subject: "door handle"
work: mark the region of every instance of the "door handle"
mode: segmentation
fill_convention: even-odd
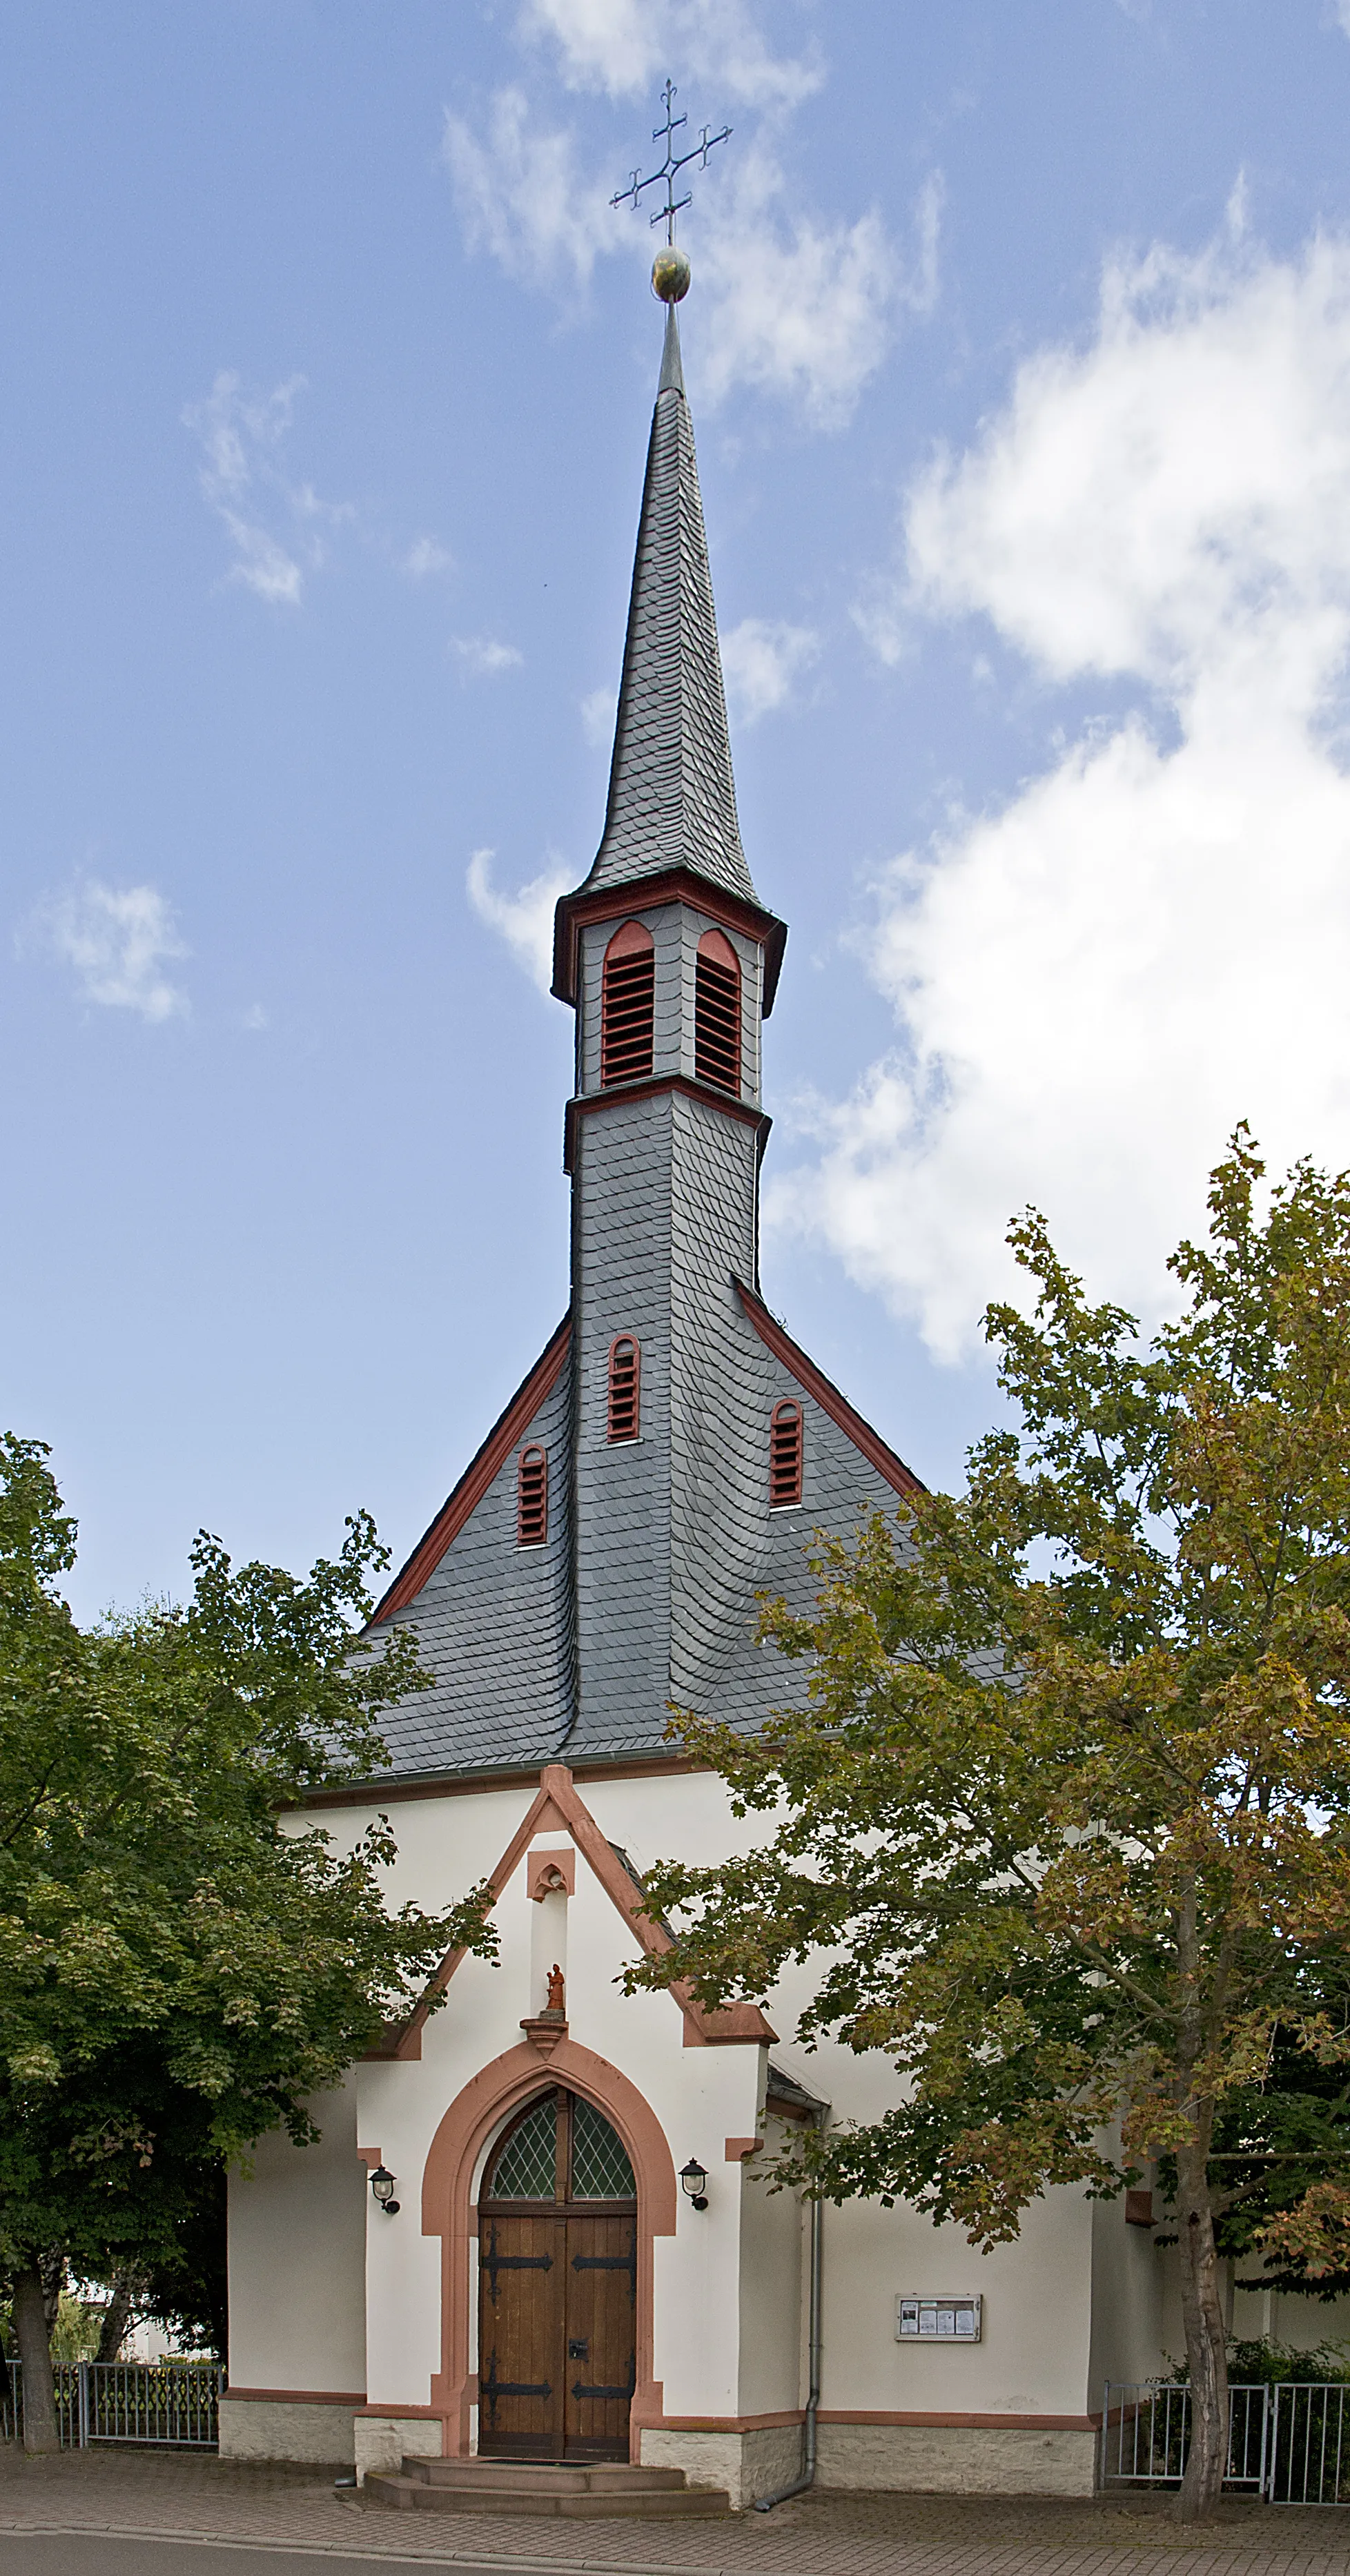
[[[589,2355],[589,2343],[587,2338],[571,2338],[568,2342],[568,2359],[578,2361],[587,2359]]]

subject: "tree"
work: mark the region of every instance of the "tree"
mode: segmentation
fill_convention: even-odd
[[[658,1975],[687,1975],[704,2003],[765,1996],[792,1960],[813,1970],[801,2031],[888,2052],[903,2083],[882,2119],[803,2145],[778,2171],[831,2197],[900,2195],[985,2247],[1014,2235],[1027,2203],[1056,2183],[1112,2196],[1155,2158],[1173,2175],[1193,2433],[1180,2510],[1207,2510],[1224,2476],[1227,2400],[1218,2236],[1226,2204],[1251,2242],[1309,2277],[1347,2264],[1350,2167],[1280,2172],[1275,2102],[1292,2068],[1338,2092],[1350,2059],[1344,1988],[1350,1890],[1350,1183],[1301,1164],[1260,1204],[1263,1165],[1242,1129],[1211,1181],[1209,1239],[1172,1257],[1185,1310],[1146,1345],[1124,1310],[1088,1303],[1032,1211],[1009,1234],[1035,1292],[1033,1313],[993,1306],[986,1323],[1020,1427],[991,1433],[973,1449],[962,1496],[916,1495],[848,1541],[818,1540],[815,1614],[765,1604],[762,1632],[806,1671],[804,1699],[750,1741],[691,1713],[679,1721],[689,1751],[725,1775],[736,1811],[773,1814],[770,1840],[714,1870],[662,1865],[648,1878],[648,1904],[679,1926]],[[1266,2175],[1244,2221],[1240,2177]]]
[[[195,2260],[188,2243],[224,2167],[279,2122],[299,2144],[317,2135],[308,2107],[409,2003],[450,1941],[492,1950],[476,1899],[443,1919],[386,1904],[382,1880],[395,1849],[385,1817],[344,1850],[285,1814],[318,1789],[374,1774],[388,1759],[378,1731],[379,1712],[424,1682],[408,1632],[395,1631],[377,1654],[359,1634],[371,1607],[367,1576],[388,1562],[365,1515],[350,1520],[339,1558],[319,1561],[305,1581],[259,1563],[235,1569],[218,1540],[202,1534],[193,1551],[194,1593],[186,1609],[160,1605],[82,1633],[56,1587],[75,1557],[75,1536],[38,1442],[0,1437],[0,2260],[10,2279],[30,2447],[52,2447],[56,2434],[40,2265],[56,2251],[83,2277],[161,2275]]]

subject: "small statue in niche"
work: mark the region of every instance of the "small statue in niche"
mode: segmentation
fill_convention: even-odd
[[[548,1974],[546,2011],[551,2014],[563,2015],[565,2011],[565,1977],[560,1965],[555,1962]]]

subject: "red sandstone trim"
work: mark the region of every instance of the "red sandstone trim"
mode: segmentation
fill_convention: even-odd
[[[867,2410],[837,2410],[820,2408],[818,2421],[840,2424],[961,2429],[993,2429],[1094,2431],[1101,2420],[1085,2414],[1077,2415]]]
[[[221,2393],[221,2402],[267,2402],[297,2404],[324,2404],[366,2410],[366,2393],[241,2387],[229,2385]]]
[[[497,1903],[536,1832],[566,1830],[647,1954],[659,1957],[672,1946],[670,1935],[644,1912],[641,1896],[575,1790],[571,1772],[562,1764],[550,1764],[540,1772],[538,1792],[488,1880]],[[684,1981],[673,1980],[670,1988],[684,2015],[684,2046],[772,2043],[778,2037],[757,2005],[739,2002],[712,2012],[697,2004]],[[433,1995],[447,1987],[465,1953],[456,1948],[443,1955],[423,1997],[401,2028],[391,2024],[368,2057],[420,2060],[422,2034]]]
[[[763,1018],[771,1014],[787,937],[786,925],[770,913],[727,892],[688,868],[676,867],[661,874],[561,897],[555,911],[553,995],[566,1002],[575,1002],[578,935],[581,926],[609,919],[621,919],[681,899],[707,918],[742,932],[763,948],[765,956]]]
[[[428,2405],[391,2403],[387,2404],[365,2404],[359,2411],[364,2419],[405,2419],[439,2421],[443,2420],[442,2409]]]
[[[835,1423],[845,1431],[859,1451],[898,1493],[924,1493],[927,1489],[774,1319],[761,1299],[738,1279],[735,1285],[743,1307],[760,1338]]]
[[[719,2417],[705,2416],[686,2417],[663,2415],[652,2429],[739,2434],[756,2430],[800,2425],[804,2420],[804,2409],[800,2408],[740,2416]]]
[[[730,2164],[743,2162],[761,2149],[763,2142],[758,2136],[753,2137],[727,2137],[724,2142],[725,2154],[725,2161]]]
[[[432,2382],[430,2415],[442,2417],[446,2457],[463,2457],[469,2452],[469,2411],[477,2396],[476,2381],[469,2369],[469,2238],[477,2230],[477,2211],[469,2199],[477,2156],[497,2122],[542,2086],[538,2054],[525,2042],[487,2065],[465,2085],[442,2118],[428,2153],[422,2183],[422,2234],[442,2238],[442,2368]],[[639,2461],[642,2430],[661,2421],[662,2385],[653,2381],[653,2238],[675,2234],[679,2189],[668,2142],[651,2106],[619,2069],[570,2038],[561,2042],[550,2059],[548,2077],[591,2099],[619,2131],[638,2181],[638,2270],[636,2288],[636,2384],[630,2411],[630,2457]]]
[[[493,1482],[557,1380],[567,1356],[571,1330],[570,1315],[564,1318],[532,1370],[523,1382],[405,1564],[376,1607],[369,1624],[371,1629],[416,1597]]]
[[[529,1851],[527,1862],[527,1894],[531,1901],[540,1902],[550,1893],[564,1892],[569,1898],[575,1894],[575,1873],[576,1855],[574,1849],[540,1846]],[[560,1877],[564,1883],[561,1891],[553,1890],[547,1883],[551,1874]]]

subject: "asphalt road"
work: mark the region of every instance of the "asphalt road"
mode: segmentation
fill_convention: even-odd
[[[73,2534],[0,2532],[0,2576],[283,2576],[286,2568],[314,2576],[400,2576],[426,2576],[434,2561],[379,2555],[349,2555],[282,2544],[218,2543],[142,2536],[120,2537],[100,2532]],[[501,2570],[481,2570],[456,2562],[456,2576],[501,2576]]]

